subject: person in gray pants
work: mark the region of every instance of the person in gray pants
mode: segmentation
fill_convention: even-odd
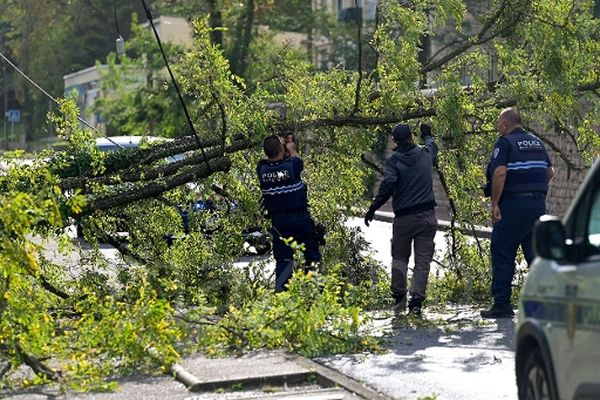
[[[420,316],[422,304],[426,297],[426,290],[431,263],[435,247],[434,240],[437,229],[437,220],[434,209],[436,205],[433,188],[433,165],[437,152],[437,146],[432,136],[430,126],[423,124],[419,127],[424,145],[418,145],[413,142],[413,134],[407,124],[397,124],[393,130],[393,139],[397,146],[391,156],[386,161],[383,180],[364,218],[366,226],[373,220],[375,212],[391,197],[395,216],[393,224],[391,289],[396,311],[404,311],[406,303],[408,262],[414,245],[415,263],[408,307],[410,314]]]

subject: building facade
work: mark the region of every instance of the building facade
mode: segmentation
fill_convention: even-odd
[[[89,124],[102,130],[106,129],[105,128],[104,120],[101,115],[93,111],[93,107],[97,99],[105,94],[101,93],[102,81],[108,70],[108,65],[100,65],[91,67],[65,75],[63,77],[65,97],[75,92],[78,106],[82,117]],[[186,19],[178,17],[160,16],[153,21],[158,34],[163,43],[169,43],[183,47],[191,47],[193,40],[193,34],[191,26]],[[133,77],[134,86],[146,84],[146,78],[143,71],[136,70],[132,70],[128,72],[130,78]],[[150,29],[150,24],[147,22],[142,25]]]

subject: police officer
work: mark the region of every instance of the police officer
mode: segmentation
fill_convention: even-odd
[[[381,207],[391,196],[393,200],[393,208],[395,216],[393,224],[391,287],[396,311],[404,311],[406,304],[408,262],[413,244],[415,253],[415,265],[410,293],[411,298],[408,306],[410,314],[420,316],[422,304],[425,298],[430,266],[434,251],[434,239],[437,229],[437,220],[434,210],[436,204],[433,189],[432,167],[438,149],[431,135],[431,128],[427,125],[420,125],[421,135],[425,145],[420,146],[413,143],[413,136],[408,124],[398,124],[393,130],[393,139],[397,146],[390,158],[386,161],[383,180],[364,220],[367,227],[373,219],[375,211]]]
[[[527,263],[530,264],[534,257],[531,240],[533,227],[536,220],[546,212],[545,201],[548,185],[554,174],[552,166],[543,142],[534,135],[521,127],[521,118],[517,109],[510,108],[502,111],[498,119],[497,126],[500,136],[495,145],[487,172],[488,177],[491,181],[491,215],[493,226],[491,242],[492,274],[492,286],[491,291],[494,303],[490,309],[481,311],[482,318],[511,318],[514,314],[510,301],[511,295],[511,285],[514,273],[516,253],[520,245]]]
[[[290,246],[283,241],[291,237],[297,242],[305,245],[304,257],[308,268],[322,260],[315,234],[315,225],[308,211],[307,188],[301,178],[301,174],[304,164],[297,151],[295,140],[289,138],[284,144],[277,135],[265,137],[263,147],[267,159],[260,160],[257,167],[257,172],[262,192],[262,203],[272,222],[273,252],[276,263],[276,280],[275,289],[277,293],[283,291],[294,270],[293,257],[294,253]]]

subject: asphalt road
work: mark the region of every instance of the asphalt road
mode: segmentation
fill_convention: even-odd
[[[481,400],[517,399],[517,391],[514,372],[514,354],[513,350],[514,320],[506,319],[483,321],[478,316],[478,310],[466,307],[455,308],[441,314],[425,311],[425,320],[416,325],[401,317],[387,317],[376,321],[385,335],[385,353],[378,354],[336,355],[315,360],[365,384],[394,399]]]
[[[391,249],[392,227],[391,223],[378,220],[372,221],[368,227],[364,225],[362,218],[352,218],[347,222],[349,227],[359,228],[362,232],[367,242],[369,242],[373,252],[373,257],[384,265],[389,273],[391,270]],[[435,248],[434,259],[441,259],[444,252],[447,247],[446,240],[446,232],[438,230],[434,240],[435,242]],[[409,268],[412,267],[414,260],[412,255],[409,261]],[[432,262],[432,268],[434,272],[436,264]]]

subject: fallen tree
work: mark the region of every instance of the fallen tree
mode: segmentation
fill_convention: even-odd
[[[21,364],[35,371],[37,382],[55,380],[81,389],[109,374],[161,363],[167,367],[181,352],[199,348],[216,353],[258,347],[285,347],[311,355],[335,351],[358,351],[372,346],[359,329],[364,320],[360,309],[385,304],[388,286],[382,269],[365,254],[366,247],[358,232],[344,228],[348,212],[365,202],[367,185],[373,178],[366,163],[377,169],[387,146],[387,132],[396,122],[431,123],[441,148],[437,169],[453,206],[454,218],[466,227],[484,223],[488,217],[479,194],[485,164],[496,136],[494,125],[500,107],[518,105],[526,121],[538,122],[541,135],[552,148],[552,139],[543,133],[558,125],[579,152],[559,155],[569,168],[583,168],[598,152],[600,141],[595,129],[600,121],[597,71],[592,68],[600,59],[598,20],[592,15],[592,2],[497,0],[478,14],[459,0],[405,3],[383,0],[378,7],[378,25],[365,30],[356,26],[357,50],[364,46],[365,36],[376,55],[376,65],[366,70],[359,55],[355,69],[316,69],[292,48],[275,46],[269,37],[258,34],[248,43],[252,60],[244,77],[233,75],[222,48],[211,41],[215,31],[207,19],[196,21],[194,49],[177,55],[174,66],[184,92],[189,96],[191,116],[199,136],[183,135],[167,143],[102,154],[94,145],[93,134],[79,128],[73,103],[62,103],[62,116],[54,119],[58,132],[68,143],[64,151],[43,153],[30,167],[15,163],[0,179],[2,208],[0,215],[0,358],[4,379]],[[304,153],[312,214],[330,230],[323,268],[328,273],[313,280],[301,275],[288,294],[274,296],[260,264],[241,271],[231,265],[240,252],[243,228],[254,225],[265,227],[254,170],[264,135],[295,131]],[[56,240],[69,254],[73,249],[64,229],[79,220],[90,243],[107,236],[123,251],[127,265],[116,272],[101,268],[107,262],[96,254],[79,259],[77,276],[68,275],[66,265],[45,255],[44,244]],[[488,292],[486,246],[471,246],[460,232],[455,231],[447,265],[455,279],[448,298],[465,301],[461,294]],[[230,197],[220,202],[236,206],[221,208],[209,235],[202,228],[209,218],[197,220],[199,228],[184,236],[179,208],[189,207],[195,196],[213,198],[215,185]],[[111,108],[100,109],[109,118],[128,126],[137,124],[127,111],[145,104],[120,77],[109,82]],[[442,29],[451,29],[458,41],[423,60],[419,50]],[[490,52],[497,58],[497,78],[489,82]],[[120,66],[141,66],[142,57],[122,57]],[[118,244],[116,234],[121,230],[129,232],[128,244]],[[164,239],[166,234],[179,238],[169,245]],[[164,158],[182,155],[176,162],[166,162]],[[109,70],[117,74],[115,55]],[[427,80],[436,90],[422,87]],[[139,90],[156,90],[160,84]]]

